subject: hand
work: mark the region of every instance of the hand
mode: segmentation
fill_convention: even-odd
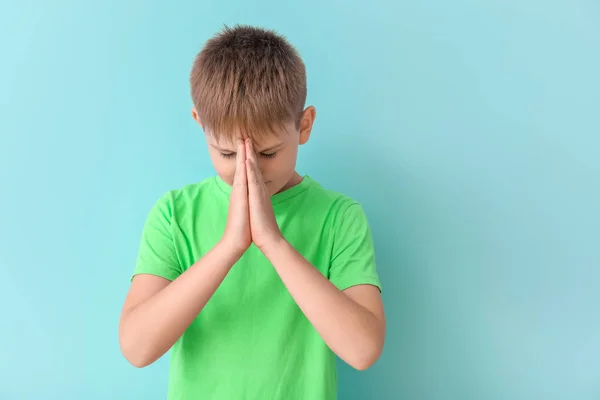
[[[243,140],[239,140],[237,145],[236,164],[236,168],[230,196],[228,215],[226,226],[222,241],[226,242],[237,252],[241,255],[248,249],[252,242],[250,227],[248,192],[248,185],[246,163],[246,146]]]
[[[272,206],[270,196],[265,184],[257,163],[256,156],[251,140],[247,138],[246,143],[246,164],[248,183],[248,193],[250,216],[250,227],[252,240],[259,249],[261,249],[282,239],[283,237],[277,223]]]

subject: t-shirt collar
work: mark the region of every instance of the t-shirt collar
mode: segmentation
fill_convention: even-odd
[[[280,203],[297,195],[301,193],[307,189],[313,182],[312,178],[306,174],[299,183],[292,187],[284,191],[275,194],[271,196],[271,200],[273,205]],[[228,196],[231,194],[232,187],[225,182],[216,174],[215,179],[216,184],[223,193]]]

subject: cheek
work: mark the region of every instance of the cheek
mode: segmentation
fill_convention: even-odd
[[[265,175],[266,175],[270,178],[280,180],[285,180],[289,179],[289,176],[294,173],[295,167],[295,158],[291,155],[286,155],[286,157],[277,158],[273,160],[267,162],[264,168]]]
[[[219,155],[215,155],[211,157],[212,159],[213,165],[216,171],[220,178],[228,184],[232,185],[235,172],[235,160],[231,160],[225,159]]]

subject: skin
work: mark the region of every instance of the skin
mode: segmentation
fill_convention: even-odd
[[[153,275],[137,275],[133,280],[122,310],[119,328],[119,336],[122,352],[128,361],[138,367],[147,366],[165,354],[202,310],[232,267],[253,242],[270,261],[296,303],[334,353],[351,366],[359,370],[366,370],[378,359],[383,349],[386,325],[380,290],[372,285],[359,285],[340,291],[285,240],[277,224],[270,199],[271,195],[287,189],[301,182],[302,178],[295,169],[298,146],[308,141],[315,117],[315,108],[309,107],[304,111],[299,129],[293,123],[287,124],[287,131],[268,138],[257,144],[243,134],[234,135],[233,143],[217,141],[207,132],[209,153],[219,177],[232,186],[229,213],[226,228],[222,238],[213,249],[172,282]],[[201,124],[197,114],[193,109],[194,119]]]

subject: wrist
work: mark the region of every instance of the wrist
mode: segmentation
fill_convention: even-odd
[[[246,251],[247,247],[242,246],[235,241],[224,237],[217,243],[215,247],[224,252],[231,257],[232,263],[234,263],[238,261]]]
[[[290,246],[289,242],[281,235],[273,238],[264,244],[258,247],[262,253],[269,259],[278,252],[280,252],[288,246]]]

